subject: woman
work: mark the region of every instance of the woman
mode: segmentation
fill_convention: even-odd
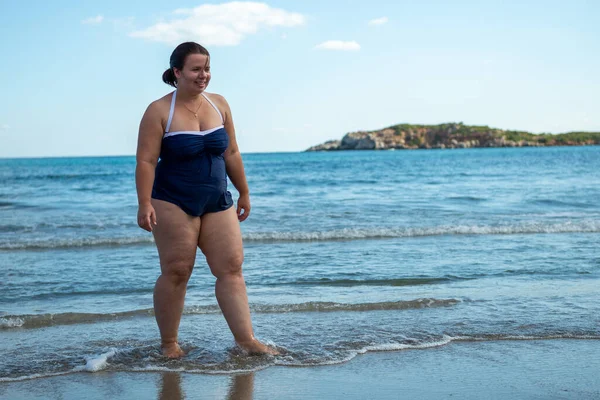
[[[209,52],[197,43],[187,42],[176,47],[170,58],[170,67],[163,75],[163,82],[175,87],[175,91],[151,103],[144,114],[140,126],[137,151],[136,182],[139,206],[138,223],[140,227],[153,233],[159,254],[161,274],[156,283],[154,293],[154,309],[161,336],[163,355],[172,358],[182,357],[184,353],[178,344],[178,329],[183,309],[187,283],[194,265],[197,246],[202,250],[213,275],[217,278],[215,290],[218,303],[238,345],[251,353],[277,354],[276,350],[261,343],[254,338],[244,279],[242,275],[243,249],[239,223],[247,218],[250,212],[250,198],[242,161],[235,138],[235,131],[228,103],[221,95],[205,93],[211,77]],[[236,211],[230,194],[227,190],[227,175],[240,194]]]

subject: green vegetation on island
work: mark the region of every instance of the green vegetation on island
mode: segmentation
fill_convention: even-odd
[[[546,133],[538,134],[522,131],[505,130],[483,126],[471,126],[460,123],[447,123],[436,125],[398,124],[380,130],[352,132],[347,134],[340,140],[332,140],[310,148],[306,151],[362,150],[413,149],[495,147],[563,146],[584,145],[600,145],[600,132],[571,132],[559,134],[552,134]]]

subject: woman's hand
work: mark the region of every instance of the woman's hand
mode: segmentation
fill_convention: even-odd
[[[241,223],[242,222],[247,219],[250,213],[251,206],[250,203],[250,198],[249,194],[244,194],[246,195],[242,195],[238,198],[237,207],[237,211],[238,219]],[[243,214],[242,212],[243,209]]]
[[[151,204],[142,204],[144,205],[139,205],[137,219],[138,225],[143,229],[152,233],[153,227],[157,225],[156,214],[155,210]]]

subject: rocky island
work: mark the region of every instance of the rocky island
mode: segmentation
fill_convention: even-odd
[[[333,140],[311,147],[305,151],[369,150],[418,149],[471,148],[494,147],[560,146],[587,145],[600,145],[600,132],[572,132],[560,134],[534,134],[522,131],[503,130],[484,126],[469,126],[462,123],[446,123],[437,125],[424,125],[400,124],[373,131],[361,131],[348,133],[340,140]]]

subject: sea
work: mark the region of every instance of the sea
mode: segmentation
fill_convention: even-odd
[[[151,235],[136,224],[135,157],[0,159],[0,383],[89,371],[183,371],[202,374],[232,374],[278,366],[314,366],[347,362],[365,352],[429,351],[456,342],[521,341],[567,339],[586,341],[600,340],[600,146],[579,147],[505,148],[440,150],[270,153],[243,155],[252,203],[251,217],[241,224],[245,255],[244,270],[256,337],[282,350],[280,356],[251,356],[238,349],[213,296],[215,281],[200,251],[188,287],[179,337],[187,356],[176,361],[161,357],[159,335],[153,313],[153,288],[160,271],[157,251]]]

